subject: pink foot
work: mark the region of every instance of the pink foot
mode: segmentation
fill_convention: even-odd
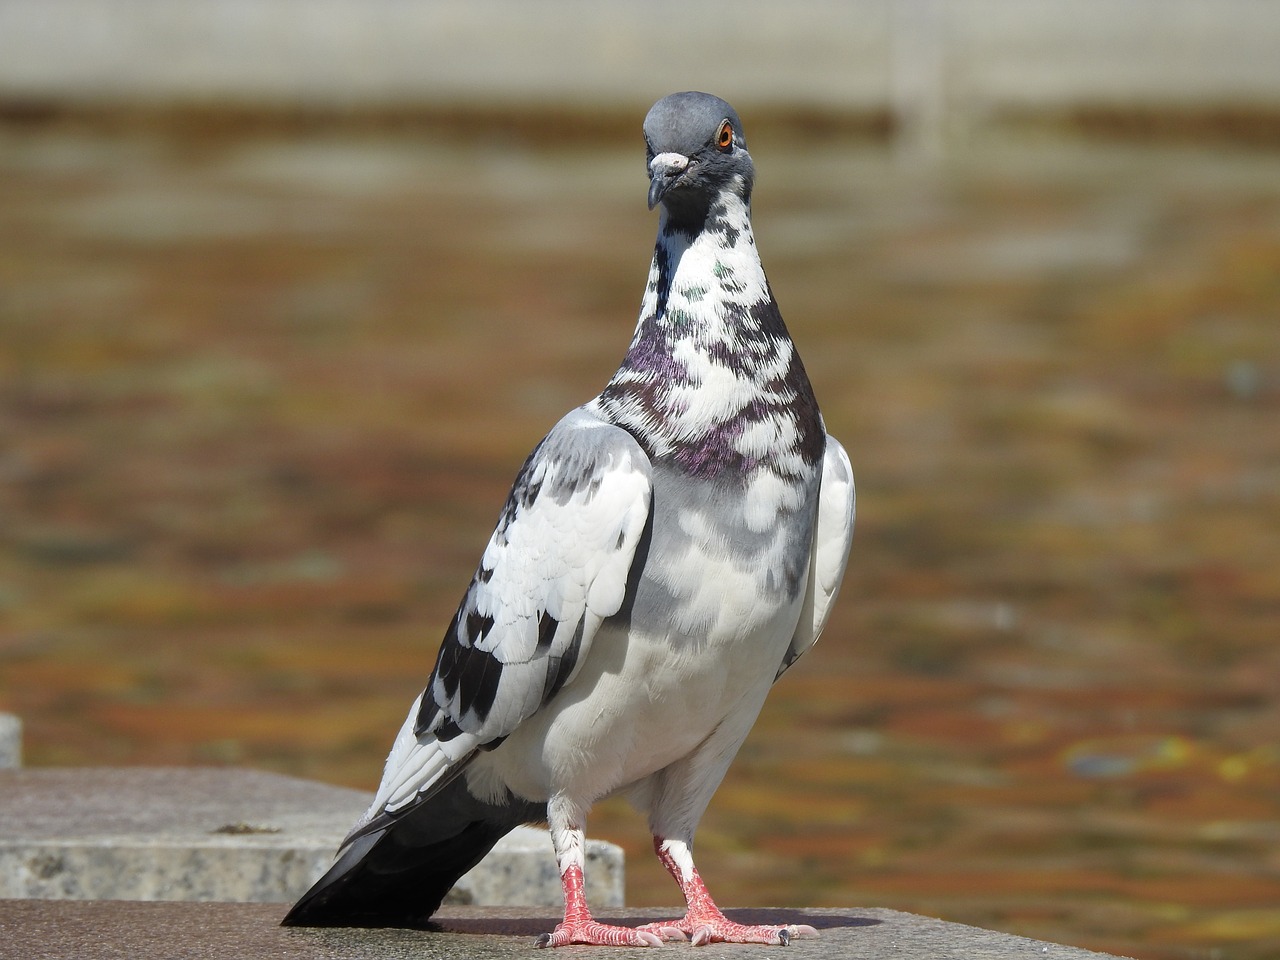
[[[661,946],[662,942],[658,935],[643,929],[609,925],[590,920],[559,923],[553,932],[539,936],[535,942],[536,947],[557,947],[573,944],[604,946],[629,946],[638,947]]]
[[[717,942],[740,943],[755,943],[787,946],[792,939],[819,936],[818,931],[810,925],[796,924],[777,926],[745,925],[727,919],[712,899],[694,865],[687,841],[678,840],[668,841],[655,833],[654,840],[655,852],[664,866],[680,886],[687,905],[686,916],[680,920],[647,924],[639,928],[669,939],[668,934],[679,933],[689,937],[695,947]]]
[[[562,875],[566,907],[564,921],[557,925],[551,933],[543,934],[536,939],[535,946],[539,948],[565,946],[571,944],[606,946],[638,947],[661,946],[662,942],[658,935],[645,930],[604,924],[596,921],[591,915],[585,899],[582,869],[578,864],[572,864],[565,869]]]
[[[735,922],[716,912],[696,915],[691,913],[679,920],[647,924],[637,929],[651,932],[667,939],[675,939],[667,933],[677,932],[691,940],[693,947],[717,942],[738,943],[753,943],[787,946],[792,939],[815,937],[819,936],[818,931],[810,925],[795,924],[780,926],[764,926],[746,925]]]

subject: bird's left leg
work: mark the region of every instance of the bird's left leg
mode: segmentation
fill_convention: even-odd
[[[712,898],[693,863],[690,846],[686,841],[654,835],[654,847],[660,861],[680,886],[687,905],[686,915],[679,920],[647,925],[641,930],[677,929],[690,938],[694,946],[720,942],[788,945],[791,939],[818,936],[817,930],[810,925],[794,924],[780,926],[740,924],[725,917]]]
[[[680,886],[687,906],[686,915],[680,920],[650,924],[641,928],[669,938],[663,931],[679,930],[697,945],[715,942],[734,942],[785,945],[793,938],[819,935],[813,927],[799,923],[781,926],[751,926],[728,920],[714,902],[694,864],[692,854],[693,834],[712,796],[750,728],[768,689],[757,693],[757,700],[720,725],[692,754],[664,769],[653,779],[645,796],[655,850],[663,865]]]
[[[556,947],[572,944],[607,946],[661,946],[660,935],[646,930],[605,924],[596,921],[591,915],[584,891],[584,833],[582,827],[584,812],[578,805],[561,796],[555,796],[548,804],[548,820],[562,882],[565,904],[564,920],[550,933],[541,935],[536,941],[537,947]]]

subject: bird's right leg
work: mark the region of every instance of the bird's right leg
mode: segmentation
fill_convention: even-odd
[[[565,907],[564,920],[550,933],[541,935],[536,941],[537,947],[555,947],[573,944],[608,946],[660,946],[662,942],[657,934],[632,928],[598,923],[591,915],[584,891],[584,833],[582,827],[584,814],[580,807],[560,795],[548,802],[548,819],[564,893]]]

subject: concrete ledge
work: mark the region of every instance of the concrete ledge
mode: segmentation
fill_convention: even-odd
[[[255,958],[326,960],[401,960],[530,957],[534,937],[551,929],[560,917],[556,911],[463,907],[445,908],[439,916],[439,931],[281,928],[277,925],[285,910],[274,905],[100,902],[0,901],[0,956],[8,943],[44,960],[91,960],[129,956],[133,960],[169,960],[174,957],[199,957],[203,960]],[[728,910],[732,918],[749,922],[777,922],[795,918],[819,928],[821,937],[793,942],[785,955],[813,960],[922,960],[946,957],[977,960],[1103,960],[1107,955],[882,909]],[[674,915],[668,910],[628,909],[601,911],[601,919],[633,924]],[[764,957],[759,946],[715,945],[697,951],[697,958]],[[571,956],[635,956],[639,951],[573,947]],[[672,945],[666,949],[681,951],[693,948]]]
[[[21,766],[21,745],[22,729],[21,720],[12,714],[0,713],[0,770],[13,769]]]
[[[61,768],[0,771],[0,898],[291,902],[328,868],[338,844],[372,798],[366,793],[258,771],[203,768]],[[561,902],[560,884],[547,832],[525,827],[506,837],[486,860],[460,881],[450,896],[451,903],[557,905]],[[623,854],[617,846],[597,841],[589,844],[588,896],[605,907],[623,903]]]

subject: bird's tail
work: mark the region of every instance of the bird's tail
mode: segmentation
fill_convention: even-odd
[[[382,814],[347,841],[332,867],[295,904],[282,921],[282,926],[423,927],[459,878],[478,863],[502,837],[520,823],[541,818],[538,808],[518,802],[504,808],[483,804],[471,797],[460,778],[435,797],[392,817]]]

